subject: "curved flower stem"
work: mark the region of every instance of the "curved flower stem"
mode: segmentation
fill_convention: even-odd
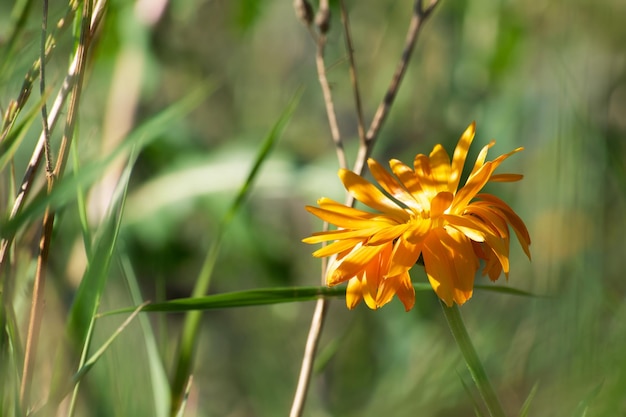
[[[460,312],[459,307],[455,304],[451,307],[447,306],[440,300],[444,315],[455,340],[460,349],[472,377],[478,389],[489,412],[492,417],[505,417],[505,413],[484,369],[476,351],[471,341]]]

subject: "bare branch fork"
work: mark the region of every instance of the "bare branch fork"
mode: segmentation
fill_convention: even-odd
[[[415,1],[403,51],[387,90],[379,105],[367,132],[365,134],[362,112],[361,101],[353,52],[348,16],[343,0],[340,0],[341,17],[349,62],[351,80],[354,97],[360,143],[353,171],[358,174],[362,175],[367,159],[371,153],[381,129],[392,106],[404,76],[422,26],[440,1],[432,0],[425,8],[423,0]],[[332,96],[326,76],[324,60],[324,48],[330,20],[330,13],[327,0],[320,0],[319,6],[315,21],[319,34],[317,41],[316,63],[319,80],[322,90],[333,141],[335,145],[340,167],[347,167],[343,143],[338,129]],[[295,395],[289,417],[301,417],[310,382],[312,369],[327,310],[328,301],[320,298],[316,304],[308,336]],[[307,0],[294,0],[294,8],[299,19],[314,33],[311,27],[313,9]],[[327,264],[322,264],[322,282],[324,285]],[[345,204],[354,205],[354,198],[348,194]],[[329,226],[325,223],[324,230]]]

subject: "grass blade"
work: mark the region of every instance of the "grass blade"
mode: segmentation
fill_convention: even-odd
[[[169,383],[166,372],[163,366],[156,339],[149,320],[145,315],[140,315],[139,319],[146,345],[150,374],[150,381],[152,388],[154,401],[155,417],[166,417],[169,410]],[[142,304],[144,309],[146,305],[142,299],[140,289],[130,261],[126,256],[122,256],[121,262],[121,268],[124,272],[131,296],[135,304]]]
[[[0,220],[0,237],[5,238],[13,236],[22,225],[30,223],[33,219],[41,217],[48,205],[56,212],[76,198],[76,188],[86,189],[98,180],[105,168],[121,156],[136,148],[141,149],[158,138],[168,128],[172,121],[178,120],[200,104],[213,89],[212,84],[207,84],[194,91],[177,103],[169,107],[130,133],[118,148],[109,155],[102,159],[88,164],[81,169],[80,176],[66,176],[57,183],[53,192],[48,195],[41,193],[37,196],[14,217],[9,220]]]
[[[304,286],[300,287],[275,287],[231,292],[212,295],[175,299],[158,303],[147,304],[142,311],[147,312],[160,312],[171,313],[193,311],[198,311],[255,306],[285,303],[311,301],[321,298],[338,298],[345,297],[346,290],[345,286],[328,287],[322,286]],[[499,292],[512,295],[535,296],[530,293],[512,288],[496,286],[486,286],[480,290]],[[416,291],[433,291],[429,283],[414,283],[413,286]],[[131,313],[136,307],[129,307],[104,313],[104,315]]]
[[[249,194],[258,173],[263,164],[294,111],[300,94],[298,93],[292,100],[264,140],[260,150],[247,178],[220,224],[220,228],[209,250],[193,291],[193,297],[203,296],[208,290],[212,273],[219,253],[222,240],[225,231]],[[185,389],[187,385],[192,366],[201,315],[201,311],[190,311],[186,316],[178,353],[176,358],[175,371],[171,386],[171,401],[170,416],[177,415],[183,402]]]

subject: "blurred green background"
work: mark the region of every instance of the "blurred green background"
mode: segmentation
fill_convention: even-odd
[[[522,172],[526,178],[520,183],[491,185],[489,190],[507,201],[524,218],[532,237],[532,262],[528,262],[516,241],[512,243],[510,286],[548,297],[526,298],[478,291],[462,310],[475,345],[509,414],[517,416],[532,391],[529,416],[626,416],[626,306],[625,300],[626,162],[626,1],[559,0],[536,2],[505,0],[443,0],[422,30],[407,76],[372,156],[382,162],[394,157],[407,162],[441,142],[449,152],[472,119],[478,124],[471,160],[490,139],[497,139],[491,158],[523,145],[526,150],[506,161],[499,172]],[[134,169],[117,251],[128,269],[113,265],[101,311],[133,305],[124,276],[133,270],[145,299],[160,300],[188,296],[219,222],[247,173],[262,140],[300,87],[304,89],[297,109],[261,174],[254,190],[226,236],[212,282],[211,293],[275,286],[319,285],[321,265],[301,239],[322,226],[303,209],[321,196],[344,199],[315,66],[315,46],[306,29],[295,19],[291,1],[114,0],[109,3],[87,73],[77,143],[83,166],[116,149],[131,130],[194,91],[209,85],[210,93],[190,115],[171,124],[143,150]],[[321,344],[319,368],[313,378],[305,416],[472,416],[478,395],[441,314],[434,293],[418,293],[416,307],[407,314],[398,300],[375,312],[363,306],[348,312],[342,300],[332,302]],[[314,302],[206,312],[186,416],[285,416],[291,404]],[[110,348],[81,387],[81,416],[154,415],[149,361],[141,326],[134,322]],[[366,121],[370,121],[399,59],[413,4],[403,1],[347,1]],[[85,263],[76,211],[70,206],[56,221],[42,342],[53,357],[69,304]],[[333,14],[326,59],[340,127],[352,162],[358,145],[355,113],[337,4],[331,2]],[[18,93],[25,73],[39,53],[40,10],[36,4],[18,41],[19,58],[5,63],[0,88],[2,110]],[[150,319],[168,373],[184,316],[151,314]],[[104,181],[89,191],[89,213],[95,223],[109,202],[111,184],[122,169],[113,163]],[[67,67],[71,36],[62,36],[48,66],[48,86],[59,85]],[[26,319],[34,265],[28,262],[18,274],[16,311]],[[41,128],[35,122],[14,158],[17,177],[21,176]],[[15,3],[0,3],[0,48],[5,44]],[[23,254],[35,250],[38,233],[35,226],[21,234],[17,244]],[[123,318],[109,317],[97,321],[98,340],[106,339]],[[38,392],[46,392],[51,357],[42,359]],[[65,4],[50,2],[50,25],[63,15]],[[425,273],[417,266],[411,274],[414,281],[425,282]],[[7,181],[2,180],[2,201],[10,201]]]

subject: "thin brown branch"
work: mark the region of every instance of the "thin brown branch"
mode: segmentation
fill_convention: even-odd
[[[381,128],[388,114],[395,99],[408,65],[422,26],[439,2],[439,0],[432,0],[428,7],[424,8],[423,0],[416,0],[409,28],[406,36],[405,45],[400,59],[384,97],[378,107],[374,117],[366,135],[366,145],[359,148],[356,162],[353,171],[360,175],[363,173],[366,161],[372,150]]]
[[[347,162],[345,152],[338,125],[330,86],[327,78],[324,57],[324,53],[326,41],[326,37],[324,34],[320,34],[317,45],[316,59],[316,63],[319,81],[323,93],[326,111],[331,132],[331,136],[335,147],[340,167],[345,168],[347,167]]]
[[[54,220],[54,213],[48,208],[44,214],[43,225],[39,246],[39,253],[31,303],[30,317],[25,348],[25,353],[21,385],[20,388],[20,402],[24,410],[28,410],[33,373],[35,365],[38,342],[44,306],[44,295],[46,276],[46,271],[53,226]],[[50,176],[48,182],[50,187],[52,183]]]
[[[355,102],[355,106],[357,118],[357,128],[360,141],[360,146],[365,146],[365,131],[362,107],[360,95],[360,91],[358,85],[358,80],[354,56],[354,52],[350,30],[348,14],[343,0],[340,0],[341,12],[341,18],[344,30],[344,36],[346,43],[346,47],[349,60],[350,75]]]
[[[325,299],[318,299],[316,304],[305,347],[302,364],[297,386],[296,392],[289,417],[301,417],[308,389],[310,383],[311,373],[321,334],[327,311],[329,301]]]
[[[39,57],[33,64],[25,76],[17,99],[11,101],[3,119],[2,130],[0,134],[0,143],[4,140],[10,131],[15,122],[20,112],[24,107],[29,98],[35,81],[40,74],[41,63],[49,59],[50,55],[56,44],[56,38],[68,25],[72,20],[78,6],[78,1],[71,1],[64,17],[58,21],[53,32],[46,37],[43,58]]]
[[[30,392],[37,353],[38,341],[44,305],[44,294],[49,251],[52,235],[55,214],[51,207],[47,207],[44,217],[40,246],[31,307],[31,312],[26,340],[25,355],[20,392],[20,401],[23,410],[27,410],[30,402]],[[53,173],[47,176],[48,194],[52,192],[57,179],[62,175],[67,158],[67,151],[74,135],[84,76],[85,63],[88,55],[91,31],[92,4],[91,0],[84,1],[79,44],[76,53],[77,60],[74,76],[76,80],[70,97],[65,127],[58,158]]]
[[[48,122],[47,107],[45,97],[45,77],[47,26],[48,8],[48,0],[43,0],[43,14],[42,21],[40,63],[40,93],[43,101],[41,109],[42,118],[43,132],[45,139],[44,144],[46,165],[45,166],[47,175],[51,175],[52,171],[52,163],[50,151],[50,134]]]
[[[313,22],[314,17],[313,14],[313,10],[311,4],[306,0],[294,0],[293,4],[296,16],[305,26],[310,27]]]
[[[20,212],[33,185],[36,172],[40,164],[44,151],[44,145],[46,138],[45,134],[42,132],[32,154],[26,169],[18,192],[15,198],[9,218],[10,221]],[[48,122],[49,130],[53,131],[60,116],[63,107],[71,90],[74,86],[77,80],[78,55],[75,55],[61,88],[57,95],[48,115]],[[103,16],[106,0],[99,0],[93,11],[93,17],[91,23],[91,31],[90,36],[93,36]],[[4,236],[0,244],[0,272],[7,261],[8,249],[14,238],[12,234],[11,236]]]
[[[30,397],[32,374],[36,358],[36,348],[38,344],[44,300],[46,269],[48,259],[54,216],[49,207],[45,211],[41,236],[39,246],[39,253],[31,303],[30,318],[27,334],[23,373],[20,389],[20,403],[25,410]],[[46,169],[48,188],[48,193],[51,189],[52,183],[52,165],[50,151],[50,135],[48,122],[47,107],[45,101],[45,74],[47,27],[48,0],[43,0],[39,74],[40,78],[40,93],[44,101],[41,108],[46,164]]]
[[[320,0],[318,10],[315,17],[315,23],[321,35],[323,35],[327,33],[330,27],[330,15],[329,0]]]

